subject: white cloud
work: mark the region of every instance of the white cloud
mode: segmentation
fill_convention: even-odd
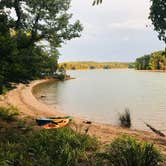
[[[74,20],[79,19],[84,27],[81,38],[70,41],[61,49],[62,54],[61,59],[66,61],[71,60],[90,60],[92,57],[97,60],[110,60],[114,61],[116,59],[120,61],[134,60],[134,57],[144,55],[144,53],[151,52],[154,50],[161,49],[164,45],[157,39],[157,34],[153,32],[151,28],[145,26],[150,24],[150,21],[148,19],[150,3],[149,0],[104,0],[102,5],[94,6],[91,5],[93,0],[72,0],[72,7],[70,11],[73,13]],[[114,55],[116,56],[109,56]]]

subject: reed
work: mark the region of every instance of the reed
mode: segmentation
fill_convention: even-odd
[[[119,118],[120,126],[126,128],[130,128],[132,124],[131,123],[131,119],[130,110],[127,108],[126,108],[124,113],[120,114],[119,113]]]

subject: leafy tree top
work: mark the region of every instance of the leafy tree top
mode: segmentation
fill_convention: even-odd
[[[102,3],[103,0],[94,0],[93,3],[93,5],[97,5]]]
[[[79,21],[74,21],[76,22],[71,23],[70,19],[72,18],[72,14],[68,13],[68,8],[69,10],[71,0],[17,0],[1,0],[0,3],[0,9],[1,13],[6,14],[8,17],[10,23],[10,27],[19,32],[21,31],[25,31],[30,33],[30,44],[33,44],[39,41],[44,40],[48,42],[51,48],[55,48],[60,47],[62,43],[63,43],[67,40],[69,40],[76,37],[80,37],[80,33],[83,29],[82,26]],[[16,15],[16,17],[11,17],[10,13],[13,8]]]
[[[151,0],[152,5],[151,5],[150,9],[150,13],[149,18],[151,19],[152,23],[154,26],[154,30],[158,32],[159,36],[158,34],[159,39],[164,41],[166,44],[166,0]]]

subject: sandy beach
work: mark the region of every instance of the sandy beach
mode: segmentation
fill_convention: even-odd
[[[38,117],[57,116],[61,116],[68,115],[58,110],[39,101],[37,99],[33,93],[34,88],[38,85],[44,83],[46,83],[51,80],[45,80],[38,80],[34,81],[27,85],[21,84],[20,84],[14,89],[8,92],[5,96],[1,98],[0,103],[0,105],[10,105],[14,106],[18,108],[20,112],[20,118],[28,118],[32,120],[36,120],[34,119]],[[117,126],[115,126],[104,124],[92,122],[92,124],[86,124],[83,119],[81,119],[77,117],[73,117],[73,122],[72,120],[71,127],[74,129],[79,132],[83,132],[88,129],[88,134],[96,137],[101,141],[102,145],[109,143],[115,138],[121,135],[126,134],[130,135],[142,140],[149,141],[155,144],[162,149],[163,152],[166,153],[166,137],[161,137],[151,132],[134,130],[128,129],[124,129]]]

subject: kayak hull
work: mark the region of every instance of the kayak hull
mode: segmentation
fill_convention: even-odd
[[[55,127],[53,128],[56,128],[56,125],[64,126],[61,124],[66,124],[64,123],[67,118],[67,124],[70,120],[71,121],[72,118],[69,116],[64,116],[62,117],[55,117],[43,118],[45,117],[41,118],[37,118],[36,121],[39,126],[43,126],[49,124],[53,124],[51,125]]]
[[[44,129],[50,129],[57,128],[61,128],[65,126],[69,123],[69,119],[61,119],[61,121],[57,123],[49,123],[42,126]]]
[[[49,123],[52,123],[53,122],[52,119],[44,118],[40,118],[36,119],[37,124],[40,126],[45,125]]]

